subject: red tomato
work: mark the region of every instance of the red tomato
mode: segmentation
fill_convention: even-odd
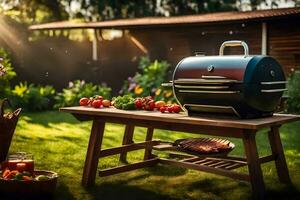
[[[149,105],[145,105],[143,106],[144,110],[150,111],[151,110]]]
[[[135,103],[136,108],[138,109],[142,109],[143,107],[142,101],[140,100],[136,100]]]
[[[171,113],[175,110],[173,110],[173,106],[168,106],[167,109],[169,113]]]
[[[89,99],[89,101],[88,106],[92,106],[92,104],[94,100],[91,96]]]
[[[167,109],[167,107],[163,106],[164,107],[160,107],[159,109],[161,113],[165,113],[165,112]]]
[[[92,103],[92,107],[96,108],[100,108],[102,105],[102,100],[94,100]]]
[[[79,102],[80,104],[80,106],[88,106],[90,100],[89,99],[84,97],[85,98],[81,98]]]
[[[103,100],[103,97],[99,95],[97,95],[93,98],[96,100]]]
[[[181,109],[179,105],[174,105],[172,106],[173,108],[173,112],[175,113],[179,113]]]
[[[155,106],[158,110],[159,109],[164,106],[165,106],[166,103],[163,101],[157,101],[156,103],[155,101]]]
[[[25,181],[29,181],[33,179],[32,178],[28,176],[24,176],[21,178]]]
[[[150,110],[154,110],[155,106],[155,104],[154,100],[150,100],[149,103]]]

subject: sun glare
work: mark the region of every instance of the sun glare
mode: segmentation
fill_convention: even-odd
[[[0,37],[2,41],[14,51],[15,48],[18,47],[22,47],[23,45],[22,39],[23,39],[20,34],[17,30],[16,28],[12,27],[12,25],[8,24],[6,20],[5,20],[3,16],[0,16]]]

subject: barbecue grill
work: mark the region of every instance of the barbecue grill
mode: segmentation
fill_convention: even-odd
[[[243,41],[226,41],[220,46],[219,56],[194,56],[185,58],[178,63],[173,73],[173,79],[169,85],[173,87],[174,94],[179,104],[187,111],[189,115],[197,115],[201,113],[217,113],[235,115],[241,118],[254,118],[267,116],[271,116],[276,108],[285,89],[286,80],[281,65],[273,58],[268,56],[258,55],[249,55],[248,45]],[[244,49],[244,55],[228,55],[224,56],[224,51],[225,47],[232,47],[235,46],[242,46]]]

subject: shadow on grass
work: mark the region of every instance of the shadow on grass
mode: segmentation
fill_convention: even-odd
[[[159,176],[165,176],[169,177],[174,176],[178,176],[183,175],[187,173],[188,169],[183,168],[179,167],[172,166],[160,165],[156,165],[155,167],[151,167],[143,169],[148,172],[150,173],[148,174]]]
[[[62,182],[59,182],[58,187],[56,189],[56,193],[55,191],[54,198],[52,199],[59,200],[74,200],[76,199],[70,191],[68,187]]]
[[[55,194],[51,195],[52,194],[37,194],[39,195],[33,194],[21,194],[17,191],[14,193],[4,193],[0,192],[0,199],[3,200],[55,200],[74,200],[76,199],[71,193],[65,185],[61,184],[57,187]],[[29,189],[28,191],[30,191]]]
[[[266,199],[271,200],[280,200],[284,199],[293,200],[299,200],[300,198],[300,192],[294,185],[290,184],[288,185],[286,185],[281,188],[279,192],[279,190],[267,190],[266,193]]]
[[[144,200],[180,200],[177,198],[173,198],[169,196],[160,194],[155,192],[140,188],[136,186],[132,186],[125,184],[127,183],[121,184],[102,183],[101,185],[90,188],[86,190],[89,193],[93,196],[93,200],[101,200],[105,199],[110,200],[117,199]]]
[[[234,190],[238,188],[239,190],[241,189],[245,191],[251,189],[250,186],[251,185],[244,182],[236,182],[231,179],[220,179],[214,178],[210,179],[206,178],[198,181],[196,181],[189,186],[188,190],[192,192],[194,190],[200,190],[205,193],[211,193],[215,195],[216,196],[222,196],[223,193],[227,193],[227,194]]]
[[[24,113],[20,116],[27,116],[20,118],[28,122],[35,124],[39,124],[44,126],[45,127],[50,127],[49,124],[69,123],[72,124],[79,124],[80,122],[74,117],[70,114],[66,113],[62,113],[58,111],[49,111],[45,112],[28,113]]]
[[[212,193],[215,197],[220,197],[224,194],[229,194],[230,192],[239,193],[239,191],[244,191],[243,193],[246,194],[245,191],[249,191],[247,193],[249,194],[248,198],[251,199],[253,198],[251,196],[252,192],[250,183],[242,182],[236,182],[230,179],[202,179],[204,180],[197,181],[190,185],[191,186],[187,189],[191,192],[195,190],[200,190],[205,193]],[[268,200],[281,200],[285,199],[292,200],[299,200],[300,195],[300,191],[294,186],[292,184],[288,185],[281,185],[280,191],[278,188],[275,190],[267,188],[266,193],[265,199]],[[234,199],[238,199],[240,198],[237,193],[237,197],[235,193],[229,198]]]

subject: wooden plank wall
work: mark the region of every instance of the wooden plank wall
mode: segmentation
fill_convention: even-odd
[[[207,55],[218,55],[219,51],[219,48],[223,41],[230,40],[243,40],[247,42],[249,46],[251,54],[261,54],[261,24],[253,23],[239,23],[235,24],[229,24],[209,26],[183,26],[163,28],[143,29],[134,29],[129,32],[135,37],[149,50],[151,58],[155,58],[164,59],[171,62],[173,69],[182,58],[193,55],[197,52],[201,52]],[[243,50],[242,47],[236,47],[234,48],[227,48],[225,51],[226,54],[243,54]]]
[[[268,22],[268,55],[275,57],[284,68],[287,75],[296,70],[300,70],[300,16],[298,19],[280,20]]]
[[[181,59],[188,56],[194,55],[194,52],[202,52],[206,55],[218,55],[219,48],[223,41],[230,40],[243,40],[247,42],[251,54],[261,54],[262,26],[262,22],[250,22],[246,23],[241,22],[237,23],[200,26],[182,26],[162,28],[136,29],[130,30],[130,33],[135,37],[149,50],[151,58],[156,59],[164,59],[171,63],[173,68],[174,68]],[[287,75],[294,70],[300,70],[300,17],[297,18],[267,21],[268,29],[268,54],[276,59],[283,66],[284,70]],[[234,47],[225,50],[225,54],[230,54],[235,55],[243,53],[242,48]]]

